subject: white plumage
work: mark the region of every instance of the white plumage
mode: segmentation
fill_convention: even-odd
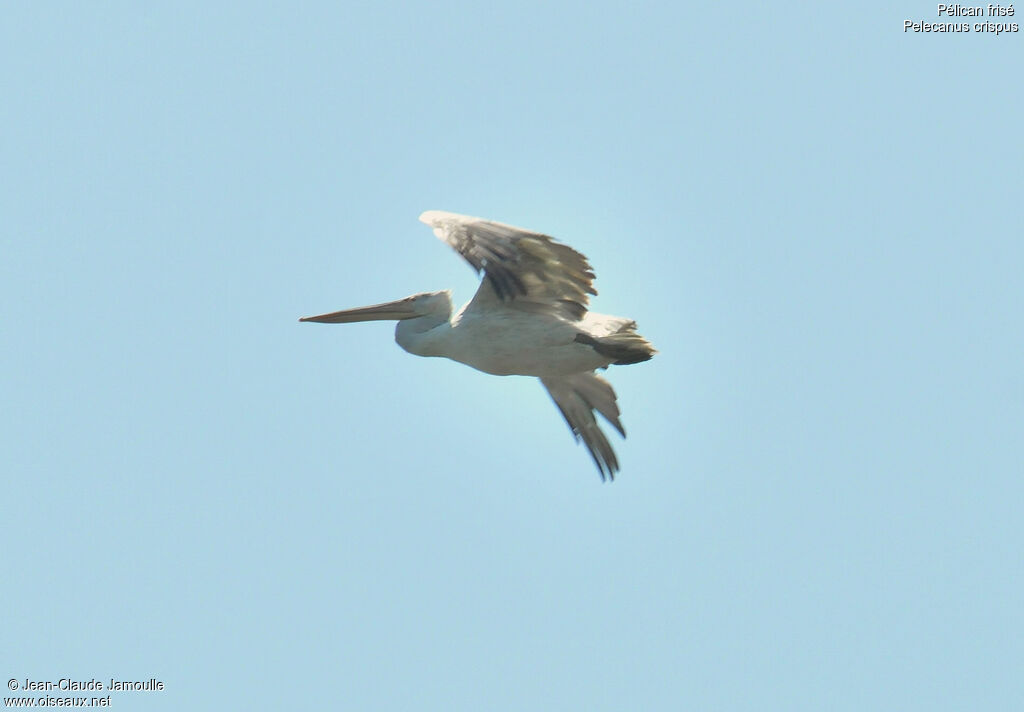
[[[324,324],[389,319],[398,320],[395,339],[402,348],[415,355],[445,357],[494,375],[538,376],[578,439],[583,439],[603,478],[613,478],[620,465],[594,414],[595,409],[624,436],[615,395],[609,383],[595,373],[597,369],[649,360],[656,350],[636,332],[636,322],[626,318],[596,314],[587,311],[594,275],[584,255],[546,235],[487,220],[441,211],[426,211],[419,218],[485,277],[473,298],[453,316],[450,291],[417,294],[398,301],[299,319]]]

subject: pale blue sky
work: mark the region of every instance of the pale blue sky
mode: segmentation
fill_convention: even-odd
[[[0,370],[3,523],[0,668],[7,678],[163,679],[164,693],[114,693],[116,709],[589,710],[974,710],[1023,708],[1024,374],[1021,189],[1022,37],[904,35],[903,19],[935,20],[935,4],[522,3],[6,3],[0,19]],[[426,208],[475,214],[548,232],[588,254],[597,274],[595,310],[633,317],[661,353],[650,363],[610,370],[630,439],[615,441],[623,472],[605,486],[538,383],[402,353],[386,323],[330,327],[297,323],[298,316],[452,287],[461,303],[476,289],[475,275],[415,218]]]

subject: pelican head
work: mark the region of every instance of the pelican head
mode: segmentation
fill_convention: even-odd
[[[449,289],[442,291],[416,294],[396,301],[338,311],[299,319],[302,322],[333,323],[349,323],[384,320],[403,320],[424,317],[443,317],[446,321],[451,312],[451,298]]]
[[[398,320],[394,339],[407,352],[422,356],[442,356],[443,351],[438,341],[450,327],[449,320],[452,308],[451,294],[448,290],[413,295],[397,301],[345,310],[299,319],[304,322],[333,323],[349,323],[382,320]]]

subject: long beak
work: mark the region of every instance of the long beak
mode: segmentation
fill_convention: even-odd
[[[348,323],[379,320],[400,320],[419,316],[414,309],[411,298],[396,301],[307,317],[300,318],[299,322],[338,323]]]

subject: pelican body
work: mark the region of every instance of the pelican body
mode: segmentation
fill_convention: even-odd
[[[433,228],[436,235],[460,253],[484,278],[475,296],[454,315],[450,291],[423,293],[386,303],[301,318],[302,322],[347,323],[376,320],[397,320],[395,340],[405,351],[419,356],[448,358],[489,374],[539,377],[578,440],[583,439],[603,479],[613,479],[619,468],[615,454],[594,416],[595,409],[625,437],[614,390],[595,370],[647,361],[656,351],[637,331],[634,320],[588,312],[588,295],[595,295],[593,273],[584,255],[546,235],[487,220],[441,211],[426,211],[419,219]]]

